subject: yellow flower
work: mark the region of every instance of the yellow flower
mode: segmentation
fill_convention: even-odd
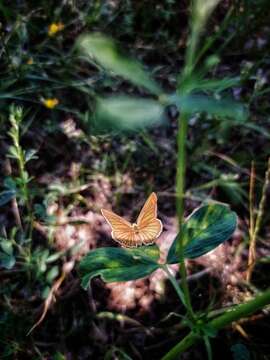
[[[46,99],[42,100],[43,105],[49,109],[53,109],[54,108],[59,104],[59,100],[56,98],[48,98],[50,99]]]
[[[54,23],[50,24],[49,28],[48,29],[48,35],[52,37],[53,36],[57,33],[64,29],[64,24],[60,22],[58,23]]]
[[[27,63],[26,61],[27,65],[32,65],[34,62],[32,57],[30,57],[27,61]]]

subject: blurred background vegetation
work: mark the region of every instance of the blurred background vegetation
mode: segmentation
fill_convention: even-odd
[[[100,1],[0,1],[0,148],[1,163],[0,216],[0,344],[2,359],[159,359],[187,331],[174,314],[183,311],[166,279],[158,272],[146,279],[133,281],[128,284],[105,284],[97,278],[88,293],[80,288],[76,262],[91,249],[102,246],[114,245],[99,209],[103,207],[111,208],[130,219],[136,216],[148,193],[155,190],[158,195],[159,216],[163,221],[165,230],[158,243],[165,252],[176,232],[175,196],[177,109],[169,106],[157,112],[150,127],[143,126],[147,109],[142,99],[154,100],[146,90],[112,74],[79,51],[76,45],[80,34],[98,32],[110,36],[125,53],[144,64],[144,68],[167,93],[172,93],[177,86],[187,44],[190,16],[190,2],[173,0],[157,1],[108,0]],[[195,309],[205,311],[211,302],[211,310],[245,301],[268,285],[270,214],[266,206],[257,243],[257,255],[260,259],[255,266],[251,284],[246,284],[243,275],[247,269],[250,207],[249,185],[251,171],[255,179],[254,204],[258,207],[270,150],[269,87],[269,0],[227,0],[221,1],[206,25],[198,56],[197,75],[206,70],[207,81],[200,81],[201,91],[217,100],[230,98],[242,103],[250,110],[246,119],[224,116],[231,110],[232,102],[217,111],[209,109],[193,113],[189,120],[187,174],[186,209],[188,214],[201,203],[210,199],[228,203],[239,215],[239,228],[232,239],[212,253],[189,263],[190,285]],[[213,342],[214,359],[226,354],[226,359],[269,359],[269,320],[267,311],[221,333]],[[120,94],[141,98],[134,106],[140,108],[137,117],[141,119],[141,127],[135,132],[118,130],[129,116],[130,107],[115,121],[118,127],[98,132],[94,125],[108,115],[95,116],[101,97]],[[187,353],[186,359],[206,359],[205,349],[196,346]],[[28,332],[42,313],[47,298],[48,311],[42,323],[27,337]],[[120,103],[105,104],[112,111]],[[199,106],[196,98],[186,106]]]

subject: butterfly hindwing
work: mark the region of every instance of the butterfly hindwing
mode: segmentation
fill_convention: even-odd
[[[151,222],[149,222],[147,226],[146,226],[142,229],[139,228],[139,230],[138,234],[136,234],[135,238],[142,242],[143,244],[148,245],[152,244],[159,236],[162,231],[162,224],[160,220],[158,219],[152,219]]]
[[[120,244],[128,247],[132,247],[137,246],[134,236],[134,230],[132,226],[128,221],[109,210],[103,209],[100,211],[108,223],[111,227],[112,230],[111,235],[113,239],[120,243]]]

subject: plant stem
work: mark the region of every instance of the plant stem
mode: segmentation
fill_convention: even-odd
[[[27,210],[28,216],[28,220],[23,223],[28,225],[28,232],[24,228],[24,233],[28,233],[28,237],[32,239],[33,221],[33,214],[31,204],[31,199],[28,186],[29,177],[25,166],[27,161],[26,158],[25,153],[20,143],[21,133],[21,124],[23,117],[23,112],[22,108],[12,105],[10,109],[10,118],[11,128],[9,134],[12,140],[13,144],[12,152],[11,153],[12,157],[16,159],[18,167],[19,177],[15,180],[19,181],[19,185],[24,204]],[[22,226],[19,227],[22,229]]]
[[[208,360],[212,360],[213,356],[212,358],[212,350],[210,341],[208,336],[204,336],[203,338],[205,345],[208,358]]]
[[[196,318],[192,308],[187,281],[187,277],[184,256],[184,243],[185,241],[182,229],[184,214],[185,179],[186,173],[186,145],[188,122],[189,114],[182,112],[178,119],[178,132],[177,136],[178,154],[177,164],[176,185],[176,195],[177,201],[176,206],[180,232],[178,253],[179,255],[180,270],[182,287],[190,320],[194,322]],[[215,0],[210,3],[204,3],[198,0],[192,3],[191,32],[188,42],[188,45],[185,57],[185,64],[178,81],[178,91],[183,95],[188,95],[191,90],[184,84],[189,84],[196,64],[196,52],[198,45],[200,35],[208,18],[220,0]]]
[[[246,303],[238,305],[233,309],[210,321],[208,324],[216,330],[219,330],[230,324],[259,310],[270,304],[270,288],[263,293],[259,295],[255,298]],[[179,355],[185,351],[200,340],[203,340],[198,334],[194,334],[192,331],[174,347],[163,357],[162,356],[162,360],[168,360],[179,359]]]
[[[184,211],[184,206],[185,184],[186,162],[186,148],[185,150],[186,145],[187,129],[188,119],[188,115],[184,113],[179,116],[178,121],[178,128],[179,130],[177,136],[178,155],[177,162],[176,188],[177,203],[176,204],[179,227],[181,227],[183,221]]]
[[[249,213],[250,217],[249,230],[250,238],[254,232],[255,225],[254,206],[254,195],[255,177],[255,168],[254,161],[252,161],[251,166],[250,180],[249,189]]]
[[[255,258],[254,236],[255,223],[254,204],[254,198],[255,176],[255,168],[254,161],[252,161],[251,164],[250,180],[249,185],[249,237],[250,241],[249,244],[248,265],[246,276],[247,283],[248,282],[250,282],[251,275],[252,273],[252,265]]]
[[[188,123],[188,114],[184,113],[179,116],[178,121],[178,129],[179,129],[177,137],[178,153],[177,165],[176,188],[176,194],[177,200],[176,204],[179,227],[180,232],[179,241],[179,255],[180,271],[182,287],[188,314],[191,320],[194,320],[195,316],[192,308],[188,286],[187,281],[187,276],[184,258],[184,238],[182,230],[182,226],[184,218],[184,205],[185,187],[186,165],[186,143]]]
[[[186,300],[185,302],[185,297],[177,281],[173,275],[172,275],[168,266],[166,265],[168,264],[162,264],[161,267],[163,270],[167,275],[169,279],[177,293],[182,303],[187,307]]]

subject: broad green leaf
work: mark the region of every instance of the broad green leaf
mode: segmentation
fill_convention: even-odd
[[[195,210],[189,217],[184,224],[182,229],[184,238],[184,257],[191,259],[201,256],[209,252],[231,237],[231,236],[235,230],[237,223],[237,217],[235,213],[230,210],[228,206],[221,204],[209,204],[201,207]],[[168,253],[167,262],[171,264],[179,262],[179,258],[178,251],[180,234],[178,234],[173,243]]]
[[[241,104],[235,101],[228,99],[215,99],[207,96],[201,95],[182,95],[175,94],[168,97],[168,101],[172,102],[179,108],[180,112],[191,113],[189,114],[204,112],[211,115],[222,118],[233,118],[239,121],[243,121],[247,119],[248,115],[247,109]]]
[[[97,100],[96,110],[93,119],[93,130],[98,132],[114,130],[131,131],[144,129],[145,127],[160,124],[164,118],[164,108],[159,102],[151,99],[145,99],[126,96],[113,96]]]
[[[0,193],[0,206],[2,206],[9,202],[9,201],[15,197],[16,192],[13,190],[6,190]]]
[[[144,87],[152,94],[159,95],[163,92],[153,79],[144,70],[142,65],[138,62],[123,55],[117,47],[113,40],[99,33],[89,34],[83,35],[78,39],[77,44],[78,48],[86,55],[95,60],[104,68],[130,81],[135,85]]]
[[[134,280],[144,277],[150,274],[158,268],[159,250],[157,245],[146,247],[147,246],[131,249],[119,248],[111,247],[99,248],[90,252],[84,257],[80,263],[79,268],[82,275],[82,285],[85,289],[93,277],[100,275],[105,282],[114,282]]]

